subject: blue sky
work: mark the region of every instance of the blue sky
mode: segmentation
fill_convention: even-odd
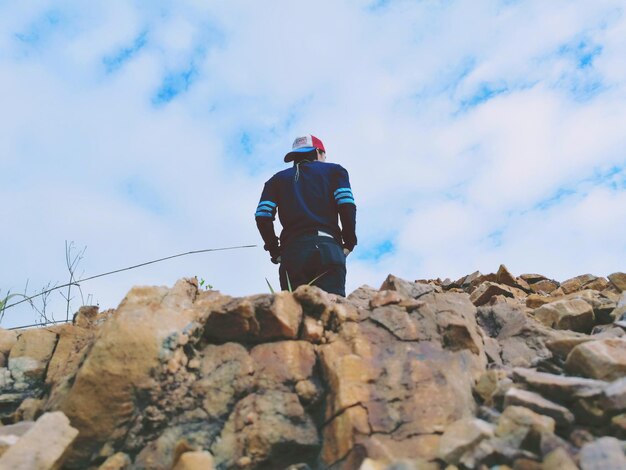
[[[560,280],[587,272],[603,276],[626,268],[626,23],[623,1],[375,1],[356,0],[305,2],[277,1],[271,11],[258,2],[54,2],[42,0],[34,2],[0,2],[0,165],[3,268],[0,272],[0,293],[39,289],[49,282],[66,283],[64,241],[87,247],[78,272],[85,277],[180,252],[224,246],[258,244],[255,249],[196,255],[85,283],[81,289],[103,308],[115,307],[133,284],[171,285],[180,277],[197,275],[227,294],[243,295],[267,291],[265,278],[278,285],[276,270],[261,247],[253,216],[264,181],[284,167],[282,158],[297,135],[312,133],[324,141],[330,160],[348,168],[358,207],[358,247],[349,259],[348,291],[366,283],[377,287],[390,272],[409,279],[457,277],[475,270],[492,273],[503,262],[515,273],[539,272]],[[30,309],[8,310],[2,326],[23,325],[34,318]],[[57,319],[65,316],[64,300],[55,292],[48,307]],[[77,293],[73,309],[82,302]]]

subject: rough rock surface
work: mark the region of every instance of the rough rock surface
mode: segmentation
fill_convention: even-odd
[[[503,265],[494,274],[473,273],[456,281],[435,279],[412,282],[389,275],[378,290],[364,285],[345,299],[305,285],[294,291],[234,298],[212,291],[200,291],[195,280],[181,280],[173,287],[135,287],[115,310],[99,313],[96,307],[84,307],[75,315],[73,324],[0,334],[0,410],[0,463],[18,453],[24,462],[50,451],[42,468],[139,469],[279,469],[302,470],[403,469],[486,468],[539,469],[604,468],[623,464],[626,433],[626,328],[623,272],[605,278],[586,274],[560,283],[539,274],[514,275]],[[54,415],[62,442],[54,446],[24,445]]]

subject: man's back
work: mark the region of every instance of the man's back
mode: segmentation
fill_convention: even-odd
[[[310,135],[295,139],[292,151],[285,156],[285,162],[295,161],[293,167],[280,171],[266,182],[255,215],[257,225],[265,243],[264,249],[269,251],[273,262],[281,264],[279,271],[282,289],[312,282],[329,292],[345,295],[345,258],[357,243],[355,231],[356,209],[347,171],[341,165],[325,162],[325,150],[320,140]],[[273,223],[277,213],[283,229],[279,240],[276,236]],[[341,229],[337,219],[341,218]]]

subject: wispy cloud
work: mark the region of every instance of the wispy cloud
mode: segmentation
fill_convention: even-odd
[[[408,278],[455,277],[477,269],[492,271],[503,261],[515,272],[532,269],[560,279],[583,272],[605,273],[624,268],[626,192],[623,117],[626,113],[626,21],[621,0],[498,2],[319,1],[314,9],[284,0],[272,11],[259,3],[181,1],[174,4],[83,3],[5,3],[0,4],[0,88],[5,90],[0,125],[0,170],[11,178],[0,190],[0,197],[13,203],[0,208],[0,216],[14,227],[0,235],[1,246],[13,247],[2,262],[13,268],[0,275],[0,289],[19,289],[26,278],[33,286],[64,277],[61,249],[66,238],[88,246],[84,269],[91,274],[190,249],[261,241],[251,216],[264,181],[283,167],[282,158],[296,135],[310,132],[324,139],[329,159],[347,167],[358,205],[357,222],[359,245],[349,259],[348,291],[365,282],[377,286],[388,271]],[[276,272],[261,249],[186,260],[105,280],[91,287],[103,307],[115,306],[131,284],[171,284],[178,276],[199,274],[220,289],[235,295],[265,290],[265,277],[275,280]]]

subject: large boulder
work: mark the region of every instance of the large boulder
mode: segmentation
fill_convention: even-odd
[[[571,373],[595,379],[606,380],[610,381],[619,379],[626,375],[626,339],[604,339],[606,340],[589,341],[575,347],[568,356],[564,367]]]
[[[552,328],[571,330],[585,333],[589,333],[594,325],[595,318],[593,309],[586,301],[579,299],[574,299],[570,300],[562,300],[550,303],[537,308],[534,312],[534,316],[543,324]]]
[[[132,289],[120,305],[115,315],[101,327],[99,334],[68,390],[63,396],[57,397],[52,406],[64,412],[80,433],[69,457],[68,465],[81,467],[108,441],[114,442],[124,437],[132,420],[138,412],[139,397],[155,385],[153,374],[162,362],[166,361],[172,350],[184,336],[185,332],[198,327],[194,322],[197,313],[191,309],[197,290],[196,284],[182,279],[171,289],[163,287],[137,287]]]
[[[17,442],[7,449],[0,458],[0,468],[7,469],[47,470],[60,468],[67,456],[67,451],[79,432],[71,426],[66,416],[62,412],[45,413],[36,423],[21,436]]]

